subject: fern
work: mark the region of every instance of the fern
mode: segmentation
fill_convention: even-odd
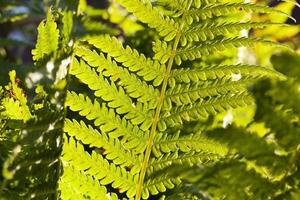
[[[62,136],[63,112],[61,108],[52,105],[43,97],[43,103],[38,103],[34,104],[28,102],[23,90],[16,84],[16,71],[10,72],[11,83],[5,89],[12,92],[13,98],[5,95],[1,102],[1,119],[3,116],[3,127],[1,127],[1,136],[6,136],[7,140],[4,144],[9,150],[5,156],[2,168],[3,182],[1,182],[1,197],[8,199],[14,198],[18,199],[27,198],[35,199],[46,198],[57,198],[57,191],[56,193],[57,184],[60,174],[59,167],[60,165],[59,158],[62,140]],[[56,102],[61,101],[49,95],[48,98]]]
[[[32,51],[34,61],[35,60],[38,60],[43,58],[45,56],[55,52],[57,50],[58,46],[59,31],[55,22],[54,21],[51,11],[51,9],[49,9],[46,22],[43,22],[39,25],[38,30],[39,33],[38,36],[36,47],[37,48]]]
[[[65,70],[68,64],[63,64],[63,59],[68,57],[68,47],[61,44],[61,40],[59,33],[70,34],[70,28],[64,29],[63,27],[72,26],[70,22],[65,22],[60,26],[58,26],[59,19],[54,16],[52,8],[47,11],[47,19],[40,24],[38,30],[38,40],[36,48],[32,51],[37,68],[32,72],[33,76],[47,70],[41,63],[48,62],[48,66],[52,64],[51,75],[47,76],[42,75],[41,80],[35,81],[35,91],[24,87],[23,83],[17,78],[16,71],[9,72],[10,83],[5,86],[0,96],[0,119],[1,127],[0,131],[1,135],[5,140],[1,140],[1,186],[0,193],[1,199],[57,199],[59,196],[58,191],[58,181],[61,174],[61,167],[60,156],[62,148],[63,138],[63,127],[65,114],[64,103],[67,83]],[[63,46],[65,52],[56,53],[59,46]],[[60,33],[59,29],[65,30]],[[4,150],[2,155],[2,146]]]
[[[98,181],[87,175],[82,172],[79,171],[70,166],[65,166],[64,169],[64,173],[62,177],[61,177],[63,181],[60,186],[61,186],[60,190],[62,191],[61,196],[62,199],[72,199],[75,195],[77,199],[88,199],[86,198],[95,199],[104,199],[108,197],[112,199],[118,199],[116,195],[114,194],[108,194],[105,187],[104,186],[100,186]]]
[[[242,30],[246,30],[252,28],[263,28],[267,26],[273,25],[277,25],[278,24],[267,22],[254,22],[234,23],[223,22],[225,23],[216,22],[218,23],[208,20],[204,22],[196,25],[191,28],[189,28],[185,31],[184,36],[181,40],[182,45],[183,45],[188,42],[187,41],[191,42],[193,41],[197,42],[201,40],[202,41],[206,41],[208,37],[211,40],[221,35],[227,34],[237,33]]]
[[[249,13],[275,13],[279,15],[284,15],[289,17],[287,14],[279,10],[274,9],[259,5],[247,3],[216,3],[218,4],[213,4],[209,5],[209,4],[200,8],[191,8],[191,9],[188,13],[186,18],[190,24],[194,21],[198,21],[208,19],[210,18],[224,16],[229,15],[233,13],[240,12],[240,13],[244,12]]]
[[[218,119],[227,111],[254,105],[258,92],[254,88],[255,96],[247,90],[263,79],[272,78],[272,85],[278,80],[287,80],[286,76],[268,66],[237,62],[236,53],[242,47],[250,48],[258,45],[285,48],[287,46],[262,38],[240,36],[242,31],[282,25],[276,21],[262,20],[245,20],[234,15],[261,14],[289,17],[285,12],[257,4],[212,0],[119,0],[109,1],[109,10],[92,8],[85,0],[76,2],[58,1],[47,10],[46,19],[39,24],[36,47],[32,51],[35,70],[25,77],[28,89],[21,89],[14,71],[10,72],[10,84],[0,88],[0,123],[1,199],[158,199],[207,199],[216,198],[247,199],[251,197],[269,199],[290,195],[292,190],[296,190],[300,183],[293,180],[291,176],[298,176],[298,114],[292,103],[287,106],[276,103],[274,96],[279,96],[277,90],[268,93],[267,103],[258,101],[258,111],[255,117],[257,121],[263,122],[270,131],[268,138],[231,125],[227,130],[219,129]],[[19,16],[0,17],[0,22],[13,21]],[[277,117],[275,123],[271,123],[270,116],[264,114],[265,110]],[[136,26],[129,32],[126,26]],[[34,95],[32,89],[38,84]],[[285,129],[278,125],[285,123]],[[258,189],[265,185],[264,190]]]
[[[243,29],[260,28],[273,24],[269,22],[244,22],[236,21],[220,23],[219,19],[225,18],[234,11],[285,14],[279,11],[266,7],[252,4],[234,3],[218,3],[214,1],[174,1],[160,0],[156,2],[137,0],[116,0],[141,22],[156,30],[160,38],[155,41],[152,57],[147,57],[131,47],[125,46],[116,38],[108,35],[86,36],[75,43],[70,73],[91,90],[94,95],[87,95],[73,91],[68,92],[66,104],[71,110],[79,113],[83,120],[67,119],[64,129],[68,136],[65,143],[62,158],[65,167],[74,171],[88,181],[96,181],[97,187],[99,182],[99,193],[104,194],[112,188],[117,189],[121,193],[125,192],[128,198],[145,199],[174,188],[181,183],[182,177],[168,173],[168,169],[176,166],[189,167],[197,165],[210,166],[231,154],[227,147],[207,137],[200,132],[194,133],[182,133],[181,127],[188,122],[206,121],[211,115],[216,115],[230,109],[253,104],[253,98],[247,91],[247,85],[264,77],[276,77],[280,79],[286,79],[283,75],[271,69],[259,66],[238,64],[222,65],[205,65],[199,66],[199,62],[207,55],[242,46],[253,46],[258,43],[276,45],[275,43],[256,38],[244,38],[238,37],[239,31]],[[91,154],[84,150],[82,144],[87,145],[91,150]],[[233,74],[238,74],[243,78],[234,81]],[[66,184],[62,176],[62,188]],[[89,121],[93,121],[93,125],[89,125]],[[105,185],[107,190],[102,189]],[[75,186],[78,182],[74,181]]]

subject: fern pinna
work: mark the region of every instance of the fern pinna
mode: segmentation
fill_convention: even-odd
[[[86,198],[95,199],[111,199],[126,198],[139,200],[148,198],[180,185],[182,178],[168,172],[174,167],[187,167],[195,165],[207,166],[219,161],[229,154],[228,149],[219,143],[202,135],[200,130],[192,133],[181,132],[183,125],[188,122],[204,122],[211,115],[215,115],[229,109],[253,104],[252,96],[247,91],[248,84],[263,77],[270,76],[285,78],[280,73],[264,67],[239,63],[204,65],[202,61],[204,57],[242,46],[252,46],[259,42],[275,46],[272,42],[256,38],[240,37],[240,30],[269,26],[272,22],[241,22],[240,18],[231,17],[232,13],[266,13],[285,14],[261,5],[236,2],[232,3],[213,0],[115,0],[141,22],[156,30],[159,39],[154,41],[152,57],[147,57],[131,47],[123,45],[121,41],[108,35],[87,36],[76,42],[70,70],[70,74],[74,76],[94,92],[94,96],[68,91],[66,104],[70,110],[79,113],[84,120],[66,119],[64,131],[67,133],[62,156],[64,171],[60,184],[62,199]],[[239,75],[240,79],[235,79],[233,75]]]

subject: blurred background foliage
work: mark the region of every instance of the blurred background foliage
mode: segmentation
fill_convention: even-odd
[[[300,199],[300,80],[300,8],[289,2],[259,0],[255,3],[267,4],[287,13],[293,17],[283,17],[268,15],[243,16],[253,18],[257,21],[268,18],[276,22],[290,24],[286,26],[272,26],[257,30],[250,30],[249,34],[270,39],[291,47],[295,52],[288,52],[268,46],[258,45],[251,49],[240,48],[235,52],[225,52],[220,55],[211,55],[202,59],[200,63],[224,63],[232,61],[261,65],[276,69],[287,77],[286,81],[264,80],[248,86],[256,100],[256,105],[226,112],[204,122],[187,124],[185,128],[187,132],[201,128],[206,135],[228,145],[232,152],[232,158],[209,168],[198,166],[191,169],[176,169],[173,173],[180,173],[187,179],[178,190],[183,190],[193,188],[196,196],[202,196],[202,198],[225,199]],[[52,4],[55,9],[71,11],[74,16],[74,29],[71,36],[75,42],[78,37],[108,33],[117,37],[146,55],[151,56],[153,43],[157,39],[153,31],[140,22],[113,1],[80,0],[75,3],[71,0],[62,1],[56,0],[1,0],[0,5],[0,86],[9,83],[9,71],[16,70],[22,89],[30,91],[39,78],[33,73],[43,64],[33,63],[31,51],[34,47],[37,35],[37,27],[41,20],[45,18],[48,9]],[[0,138],[0,162],[4,161],[8,153],[8,147],[3,145]],[[88,92],[74,80],[70,80],[69,87],[83,93]],[[27,96],[33,99],[29,91]],[[69,116],[75,113],[68,113]],[[233,15],[232,17],[242,17]]]

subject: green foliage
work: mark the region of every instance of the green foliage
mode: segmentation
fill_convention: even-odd
[[[213,199],[244,199],[299,199],[299,116],[298,107],[295,103],[299,97],[298,92],[291,96],[292,92],[287,90],[297,86],[299,79],[294,77],[299,73],[299,69],[286,67],[293,66],[299,61],[299,56],[292,54],[285,54],[274,55],[271,60],[276,68],[288,76],[288,80],[284,82],[270,81],[263,81],[255,86],[254,92],[257,104],[255,120],[245,127],[238,128],[234,126],[225,129],[217,129],[207,132],[206,135],[215,140],[228,145],[230,149],[239,159],[228,160],[221,164],[205,170],[198,168],[199,172],[195,178],[195,169],[183,173],[193,186],[200,190],[207,191]],[[262,124],[264,129],[260,128],[259,124]]]
[[[271,59],[276,69],[251,62],[247,63],[241,62],[240,52],[250,47],[261,46],[281,50],[289,48],[283,44],[250,35],[246,36],[242,32],[276,26],[281,27],[283,21],[246,19],[246,15],[271,15],[289,17],[286,13],[263,5],[219,0],[121,0],[109,1],[106,9],[92,7],[83,0],[76,3],[57,1],[46,9],[46,17],[37,28],[38,33],[36,45],[32,52],[35,70],[25,75],[26,87],[21,87],[14,71],[9,72],[10,83],[0,89],[0,143],[1,176],[0,195],[2,199],[169,199],[268,199],[293,198],[299,194],[299,110],[295,99],[290,99],[288,93],[299,90],[298,77],[290,78],[299,71],[282,70],[282,56],[291,57],[298,62],[296,55],[287,53]],[[232,126],[227,127],[226,116],[237,109],[243,108],[249,113],[254,106],[257,112],[251,122],[239,127],[236,118]],[[224,116],[223,129],[218,120]],[[256,127],[263,123],[264,132]]]
[[[38,199],[50,197],[57,198],[56,188],[58,179],[60,174],[59,169],[59,160],[62,138],[62,134],[63,112],[59,106],[51,105],[49,101],[45,99],[39,103],[28,103],[24,95],[24,91],[16,85],[15,78],[16,74],[13,70],[10,74],[11,79],[11,83],[5,87],[5,92],[1,102],[1,124],[3,124],[1,135],[4,139],[0,145],[8,150],[2,155],[5,160],[3,160],[1,183],[1,197],[6,199],[17,198],[15,199],[24,198]],[[53,100],[58,101],[58,99],[53,98]]]
[[[200,133],[197,133],[197,143],[187,142],[194,137],[191,132],[185,136],[167,137],[167,133],[171,134],[175,130],[180,132],[180,126],[186,122],[200,120],[205,121],[211,115],[215,115],[228,109],[248,105],[253,102],[250,94],[246,92],[246,85],[264,76],[284,78],[284,76],[264,67],[244,65],[212,66],[196,66],[192,63],[181,62],[187,60],[194,61],[213,52],[221,52],[229,48],[252,45],[261,40],[248,38],[238,38],[234,36],[226,36],[223,31],[218,32],[224,39],[215,39],[215,37],[203,37],[201,41],[190,36],[184,30],[195,28],[200,29],[199,25],[186,20],[197,4],[190,1],[184,10],[182,15],[174,17],[168,16],[148,2],[138,1],[117,1],[136,16],[140,21],[157,30],[163,40],[156,40],[154,60],[140,53],[136,50],[128,46],[124,47],[116,38],[107,35],[101,36],[86,36],[75,45],[75,52],[71,67],[70,74],[77,78],[94,92],[94,102],[80,93],[69,92],[67,104],[73,111],[77,111],[88,120],[94,120],[94,125],[99,128],[100,132],[82,121],[79,123],[74,119],[67,122],[66,132],[83,143],[103,150],[101,159],[109,160],[114,168],[118,169],[124,177],[117,173],[106,182],[106,175],[102,175],[98,180],[105,185],[111,183],[111,187],[126,193],[129,198],[144,199],[173,188],[180,183],[181,178],[169,176],[166,170],[174,165],[192,166],[196,164],[209,165],[218,161],[226,156],[226,150],[216,151],[215,142],[211,141]],[[241,74],[244,84],[231,78],[234,73]],[[211,20],[210,26],[217,30],[225,28]],[[236,26],[228,26],[226,30],[235,29],[240,22],[235,21]],[[251,5],[244,4],[238,6],[252,9]],[[260,7],[259,11],[272,11],[268,8]],[[91,140],[97,137],[100,142],[96,144]],[[255,23],[247,23],[249,27],[257,27]],[[67,159],[70,163],[79,156]],[[252,67],[257,74],[252,74]],[[91,169],[88,164],[85,169]],[[223,4],[224,7],[233,5]],[[183,67],[188,64],[191,68]],[[185,36],[189,38],[185,43]],[[167,144],[161,146],[162,141]],[[94,156],[94,150],[90,156]],[[117,180],[122,182],[115,184]]]
[[[62,149],[63,135],[63,128],[65,113],[64,106],[66,79],[66,73],[61,73],[59,68],[65,68],[68,66],[54,66],[53,73],[55,74],[47,79],[36,82],[37,86],[34,94],[20,83],[15,71],[9,72],[10,82],[1,91],[0,111],[1,135],[0,145],[1,147],[1,158],[0,195],[1,199],[55,199],[59,197],[57,190],[58,188],[58,181],[61,174],[61,161],[59,160]],[[45,27],[42,21],[40,26],[42,31],[39,32],[37,49],[48,44],[49,31],[45,29],[52,29],[58,25],[54,22],[51,8],[49,9]],[[45,48],[39,56],[46,54],[57,49]],[[32,75],[33,76],[40,73],[37,69]],[[57,62],[62,59],[56,56]],[[43,66],[40,66],[39,70],[44,70]],[[43,59],[38,56],[37,60]],[[59,43],[57,40],[55,46]]]
[[[59,31],[55,22],[54,21],[51,9],[49,9],[46,22],[41,22],[38,28],[38,36],[37,40],[36,47],[32,52],[33,56],[33,60],[37,60],[41,59],[46,55],[48,55],[56,51],[58,47],[58,43]]]

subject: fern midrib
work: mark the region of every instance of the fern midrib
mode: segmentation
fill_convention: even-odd
[[[176,35],[172,49],[172,53],[168,61],[166,73],[164,78],[157,105],[154,116],[153,121],[150,132],[150,136],[147,142],[147,148],[146,146],[145,156],[142,164],[139,178],[136,192],[136,196],[135,198],[136,200],[140,200],[143,188],[144,180],[150,157],[153,145],[153,141],[157,132],[156,131],[161,111],[165,97],[168,83],[168,80],[171,74],[171,71],[177,51],[177,48],[181,38],[184,26],[185,26],[185,20],[183,20]],[[185,19],[185,17],[192,4],[193,0],[190,0],[189,4],[186,9],[185,13],[182,15],[182,19]]]

